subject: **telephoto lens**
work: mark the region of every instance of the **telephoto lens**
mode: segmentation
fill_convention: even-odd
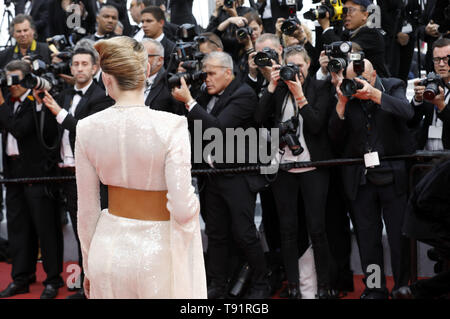
[[[347,66],[347,61],[343,58],[335,58],[330,60],[327,66],[327,70],[330,72],[337,73],[341,70],[345,69]]]
[[[24,88],[31,89],[41,90],[41,89],[49,91],[53,88],[52,83],[46,79],[42,77],[39,77],[31,73],[28,73],[23,79],[20,83]]]

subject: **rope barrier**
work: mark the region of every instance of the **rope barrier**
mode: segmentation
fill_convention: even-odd
[[[280,164],[278,169],[288,170],[295,168],[320,167],[327,167],[347,165],[356,165],[363,164],[364,160],[361,158],[351,158],[349,159],[338,159],[310,162],[296,162]],[[261,168],[268,166],[258,165],[253,165],[240,167],[217,169],[192,169],[192,176],[203,175],[226,174],[260,173]],[[388,156],[383,157],[379,160],[383,161],[412,160],[412,159],[421,160],[446,157],[450,157],[450,151],[418,151],[413,154],[404,155]],[[22,178],[0,179],[0,184],[17,184],[50,183],[63,182],[75,180],[75,176],[56,176],[52,177],[38,177],[32,178],[28,177]]]

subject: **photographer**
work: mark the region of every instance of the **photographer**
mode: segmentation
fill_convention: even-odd
[[[10,33],[16,42],[16,45],[8,48],[0,52],[0,68],[4,68],[7,63],[13,60],[21,59],[26,56],[37,55],[46,63],[50,63],[51,57],[50,59],[51,52],[46,43],[40,43],[35,40],[36,34],[36,27],[31,17],[27,15],[19,14],[12,20]]]
[[[97,70],[97,66],[94,53],[87,49],[79,48],[74,53],[71,60],[71,72],[75,80],[74,87],[62,91],[56,100],[46,91],[42,101],[36,94],[37,105],[44,104],[55,117],[59,125],[60,135],[60,141],[58,150],[60,155],[59,169],[61,176],[73,176],[75,172],[75,160],[74,156],[76,133],[76,126],[79,120],[104,109],[115,103],[110,97],[106,96],[104,91],[98,85],[93,82],[93,77]],[[69,181],[62,184],[63,193],[67,201],[67,210],[69,213],[74,233],[78,244],[79,266],[83,266],[77,228],[77,193],[75,181]],[[72,298],[84,298],[84,292],[81,288]],[[84,273],[81,273],[80,283],[83,283]]]
[[[207,264],[207,274],[210,281],[208,289],[208,298],[213,299],[224,297],[226,293],[230,259],[230,253],[229,248],[234,240],[243,252],[253,272],[250,289],[246,297],[250,299],[260,299],[269,297],[270,289],[267,279],[267,268],[262,247],[257,235],[256,227],[254,221],[256,194],[251,185],[254,176],[237,174],[233,175],[223,174],[205,176],[204,187],[200,194],[206,227],[206,233],[208,237]],[[194,126],[194,132],[200,120],[202,134],[207,129],[216,128],[223,132],[223,140],[219,141],[217,136],[215,141],[227,145],[234,145],[232,163],[228,159],[228,146],[223,154],[204,154],[203,159],[205,167],[230,167],[239,166],[237,158],[244,154],[246,164],[250,155],[249,143],[246,143],[245,149],[238,149],[233,136],[230,140],[225,133],[228,128],[241,128],[246,130],[255,126],[253,118],[256,96],[252,89],[247,85],[235,80],[233,73],[233,62],[231,56],[222,52],[212,52],[203,59],[203,70],[208,75],[205,82],[207,91],[194,100],[183,77],[179,88],[173,88],[172,94],[175,98],[186,105],[188,111],[187,118]]]
[[[379,78],[370,61],[364,59],[364,68],[356,67],[356,62],[351,62],[346,70],[346,80],[340,74],[332,73],[336,87],[338,99],[335,110],[331,115],[329,125],[329,135],[334,145],[340,149],[342,158],[364,158],[365,165],[342,166],[344,190],[350,202],[352,222],[355,228],[363,272],[367,278],[374,270],[369,265],[375,265],[381,270],[381,285],[376,288],[366,282],[366,287],[360,299],[388,299],[388,294],[384,272],[384,265],[382,239],[382,216],[387,230],[391,255],[391,262],[395,284],[394,290],[406,284],[409,278],[409,268],[408,243],[402,235],[401,230],[407,198],[408,178],[405,161],[384,161],[380,157],[413,153],[412,140],[405,123],[413,116],[413,111],[405,96],[405,85],[403,81],[393,78]]]
[[[260,101],[255,117],[258,123],[265,123],[273,118],[272,127],[278,127],[280,136],[281,163],[305,161],[315,161],[329,159],[331,154],[326,130],[327,114],[331,100],[329,83],[316,80],[310,76],[308,71],[311,61],[305,49],[301,46],[294,46],[285,50],[284,57],[287,64],[281,68],[277,65],[272,66],[271,80]],[[329,250],[325,227],[325,209],[329,179],[328,169],[310,168],[293,168],[288,171],[280,170],[272,186],[280,224],[281,240],[281,251],[288,281],[289,299],[302,298],[299,289],[299,270],[298,263],[300,246],[298,238],[303,235],[298,232],[299,193],[304,200],[304,210],[306,218],[307,230],[311,239],[317,276],[317,287],[316,298],[323,299],[333,298],[329,285]]]
[[[408,126],[419,131],[416,137],[418,149],[431,150],[437,150],[450,149],[450,110],[448,106],[450,99],[450,91],[449,87],[450,77],[450,69],[448,56],[450,53],[450,39],[442,38],[435,41],[432,48],[433,56],[434,69],[436,73],[440,78],[430,78],[430,73],[426,79],[418,80],[414,81],[414,90],[415,94],[411,102],[414,109],[414,117],[408,122]],[[427,100],[426,97],[431,97],[431,100]],[[426,90],[427,94],[423,95]]]
[[[27,184],[23,183],[6,184],[6,200],[7,224],[9,247],[12,258],[12,270],[11,274],[13,281],[7,288],[0,292],[0,298],[8,297],[29,292],[29,285],[36,281],[36,265],[39,246],[43,259],[43,267],[48,277],[43,281],[45,288],[41,295],[41,299],[48,299],[55,298],[59,288],[65,285],[61,276],[63,264],[63,239],[60,215],[57,211],[51,185],[40,183]],[[4,99],[0,91],[0,125],[3,137],[3,163],[6,178],[42,177],[54,175],[56,167],[53,153],[45,149],[42,142],[54,144],[57,134],[56,121],[43,109],[38,108],[32,95],[31,90],[24,87],[20,83],[8,87],[9,95]],[[21,81],[31,72],[29,64],[25,61],[15,60],[7,64],[6,71],[7,76],[16,76]]]
[[[359,44],[364,52],[366,57],[372,64],[374,68],[381,77],[386,77],[390,75],[385,63],[385,45],[383,35],[377,29],[368,27],[366,24],[370,13],[366,9],[372,4],[372,0],[344,0],[343,16],[344,18],[344,26],[345,30],[342,35],[342,41],[351,41]]]
[[[249,53],[248,61],[249,71],[245,81],[249,85],[253,88],[258,97],[261,95],[262,91],[270,82],[273,63],[278,64],[282,59],[283,48],[277,36],[269,33],[265,33],[258,38],[255,42],[255,52]]]
[[[166,71],[164,67],[164,48],[158,41],[151,39],[144,39],[142,42],[148,54],[148,61],[151,67],[150,71],[150,75],[147,79],[144,93],[145,97],[145,104],[152,109],[170,112],[176,114],[183,114],[184,110],[184,105],[173,98],[166,82]]]
[[[275,23],[280,17],[287,18],[289,13],[285,9],[286,4],[287,0],[258,0],[258,11],[261,16],[263,23],[264,29],[269,33],[275,33]],[[303,7],[302,0],[295,0],[296,11],[300,11]]]
[[[242,6],[242,0],[216,0],[216,10],[214,11],[209,24],[205,31],[209,32],[213,32],[221,38],[224,46],[224,51],[230,54],[234,61],[239,61],[243,53],[239,52],[243,49],[245,50],[251,48],[251,43],[244,41],[247,39],[241,40],[237,37],[237,30],[240,28],[248,27],[248,22],[244,15],[252,11],[252,9]],[[216,19],[214,16],[218,11]]]

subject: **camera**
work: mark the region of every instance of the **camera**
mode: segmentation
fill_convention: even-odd
[[[314,21],[318,19],[322,19],[326,17],[326,13],[329,13],[330,22],[334,22],[337,21],[342,20],[343,6],[341,0],[325,0],[325,3],[320,5],[316,8],[311,9],[307,12],[304,13],[304,18]],[[314,3],[321,2],[319,1],[313,2]]]
[[[278,125],[280,140],[280,147],[281,149],[288,146],[294,156],[300,155],[304,150],[300,143],[297,135],[297,131],[300,124],[299,120],[297,116],[292,116],[288,121],[282,122]]]
[[[24,88],[31,89],[41,90],[41,89],[49,91],[52,90],[53,86],[58,84],[58,82],[51,73],[48,73],[42,76],[37,76],[31,73],[28,73],[23,79],[20,83]]]
[[[298,75],[300,74],[300,70],[298,66],[294,64],[290,63],[285,65],[280,68],[280,78],[285,81],[295,81],[296,79],[296,75]]]
[[[12,75],[7,75],[6,72],[2,71],[0,71],[0,87],[11,87],[9,86],[20,84],[20,80],[19,75],[11,74]]]
[[[179,26],[178,25],[177,31],[177,35],[178,39],[184,42],[192,42],[197,35],[196,26],[193,24],[191,24],[186,23]]]
[[[228,8],[232,8],[235,1],[236,0],[224,0],[224,6]]]
[[[351,42],[338,41],[332,43],[328,45],[324,45],[325,53],[330,59],[327,67],[328,71],[336,73],[343,69],[347,68],[347,58],[349,53],[351,52],[352,46]]]
[[[352,61],[353,63],[353,69],[357,75],[360,75],[365,72],[363,71],[365,70],[364,59],[365,56],[363,52],[362,51],[360,52],[353,52],[348,54],[349,65]]]
[[[268,47],[265,47],[262,51],[258,52],[254,57],[254,62],[258,67],[272,66],[272,61],[271,63],[272,58],[277,63],[279,63],[278,57],[278,53],[274,50]]]
[[[439,94],[439,86],[444,87],[446,87],[445,86],[441,77],[433,72],[429,72],[431,73],[428,73],[426,78],[421,80],[418,85],[425,86],[425,91],[424,89],[423,97],[427,100],[432,100],[436,97],[435,96]]]
[[[363,88],[363,85],[353,79],[343,79],[342,83],[341,84],[340,89],[344,96],[349,97],[356,93],[356,91]],[[363,79],[365,78],[358,76],[358,78]]]
[[[281,30],[283,34],[290,36],[293,35],[297,28],[300,24],[300,21],[295,17],[290,17],[284,21],[281,26]]]
[[[206,79],[207,75],[205,72],[199,71],[194,71],[192,72],[186,72],[174,74],[169,74],[168,82],[168,86],[170,90],[171,90],[176,87],[181,85],[181,78],[185,78],[186,84],[191,85],[201,85]]]
[[[53,45],[58,51],[62,51],[71,46],[65,35],[56,35],[52,37],[47,39],[46,41],[49,46]]]
[[[246,39],[248,37],[246,36],[251,36],[253,32],[253,29],[247,25],[246,26],[239,28],[236,31],[236,37],[241,41]]]

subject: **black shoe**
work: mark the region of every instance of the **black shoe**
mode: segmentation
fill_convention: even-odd
[[[299,283],[288,283],[287,288],[288,286],[288,299],[301,299],[301,294],[299,286]]]
[[[366,288],[362,294],[361,293],[360,299],[388,299],[389,295],[387,289],[382,290],[378,290],[370,289]]]
[[[257,287],[259,288],[254,287],[250,288],[248,292],[245,297],[245,299],[269,299],[267,298],[271,297],[271,288],[269,284],[267,284],[266,287]]]
[[[11,283],[10,283],[6,289],[1,292],[0,293],[0,298],[5,298],[9,297],[19,294],[29,293],[29,286],[27,285],[19,285],[13,282]]]
[[[392,298],[395,299],[414,299],[414,297],[409,286],[404,286],[397,289],[398,290],[393,290],[392,293]]]
[[[207,292],[208,299],[224,299],[225,297],[225,285],[222,285],[212,284],[208,287]]]
[[[87,299],[84,293],[84,289],[82,287],[81,289],[77,289],[79,290],[74,294],[66,297],[66,299]]]
[[[55,286],[49,284],[47,285],[46,285],[40,297],[40,299],[53,299],[57,296],[59,287]]]
[[[316,299],[334,299],[338,298],[339,292],[331,289],[323,288],[319,288],[317,293],[316,295]]]

